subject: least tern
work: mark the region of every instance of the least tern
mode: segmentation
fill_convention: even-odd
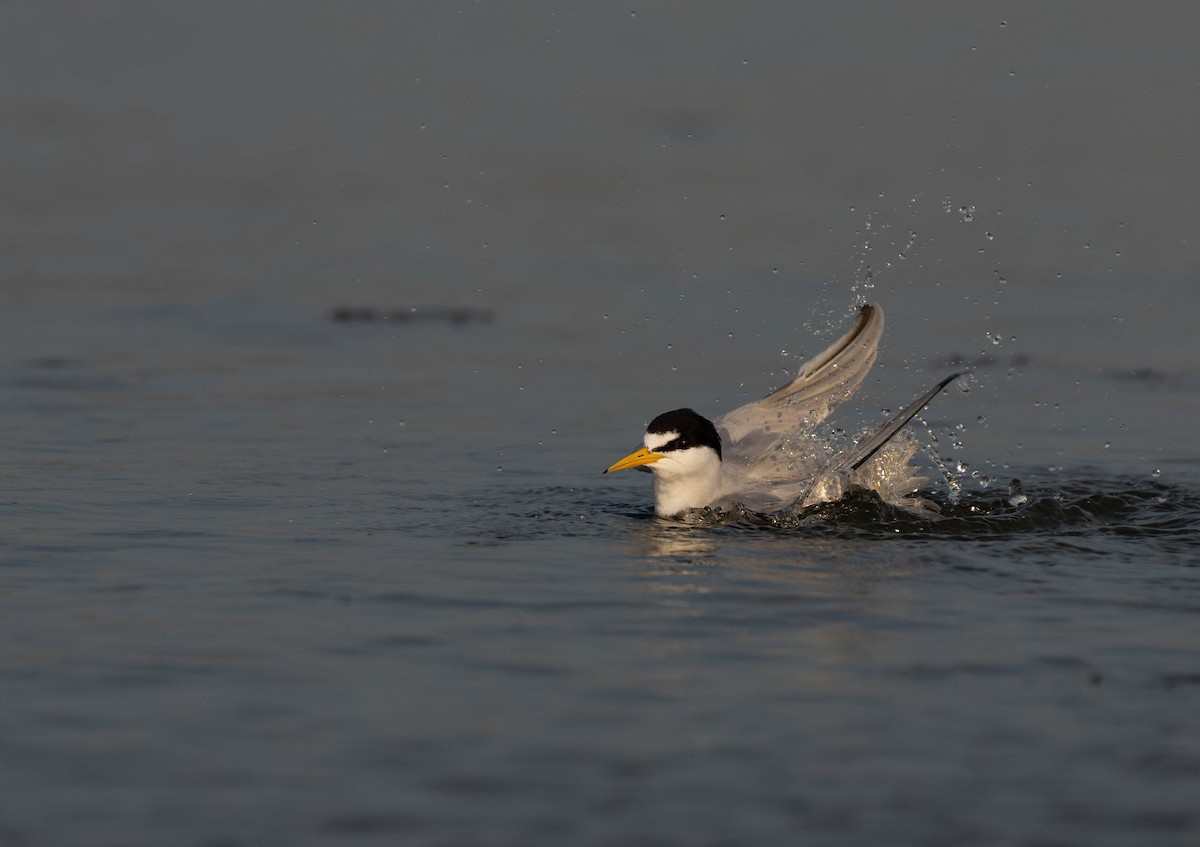
[[[633,468],[654,473],[655,512],[662,518],[678,517],[694,509],[743,507],[760,513],[839,499],[852,485],[874,489],[887,502],[920,510],[922,503],[911,495],[925,481],[909,463],[917,447],[913,438],[896,438],[906,424],[960,373],[946,377],[870,433],[840,452],[832,452],[813,431],[834,409],[857,390],[875,361],[884,321],[882,308],[868,304],[861,309],[855,327],[820,354],[806,363],[792,382],[760,399],[711,420],[686,407],[657,415],[647,427],[642,448],[606,468],[605,473]]]

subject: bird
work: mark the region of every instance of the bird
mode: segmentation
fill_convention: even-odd
[[[815,431],[837,405],[856,393],[874,363],[884,324],[883,308],[873,303],[860,308],[854,326],[824,351],[804,364],[793,381],[761,398],[711,420],[687,407],[658,414],[647,426],[642,447],[609,466],[603,474],[632,468],[654,474],[655,513],[662,518],[682,518],[698,510],[714,509],[723,512],[740,507],[765,514],[837,500],[855,486],[875,490],[885,502],[923,513],[933,505],[912,495],[926,481],[909,462],[917,448],[912,436],[899,437],[906,426],[941,390],[963,374],[955,372],[937,383],[871,432],[837,452]]]

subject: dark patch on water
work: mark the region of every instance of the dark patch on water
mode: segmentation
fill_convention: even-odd
[[[358,837],[384,835],[413,834],[425,829],[425,822],[418,817],[390,812],[359,812],[332,816],[318,821],[314,828],[321,835]]]
[[[28,371],[18,375],[10,382],[14,387],[32,389],[59,391],[107,391],[127,388],[127,382],[113,375],[91,371],[83,360],[65,356],[52,355],[37,358],[24,363]]]
[[[472,307],[429,306],[382,309],[372,307],[340,306],[330,310],[329,319],[336,323],[396,323],[409,324],[424,323],[443,324],[455,326],[472,325],[487,325],[493,323],[495,315],[491,310]]]
[[[996,367],[1007,367],[1013,369],[1026,368],[1031,362],[1031,357],[1024,353],[1018,353],[1002,356],[985,353],[972,356],[961,354],[953,354],[942,360],[942,364],[949,367],[971,370],[984,369]]]
[[[1142,388],[1158,389],[1171,392],[1195,388],[1197,381],[1196,375],[1185,371],[1165,370],[1153,367],[1136,367],[1132,368],[1110,369],[1104,370],[1104,376],[1111,380]]]
[[[52,369],[77,368],[83,365],[82,360],[75,358],[63,356],[45,356],[33,360],[29,362],[29,366],[33,368]]]
[[[1200,686],[1200,672],[1186,672],[1182,673],[1164,673],[1159,676],[1159,682],[1165,687],[1170,688],[1174,688],[1196,686]]]

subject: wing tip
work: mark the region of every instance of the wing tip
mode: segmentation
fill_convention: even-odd
[[[951,374],[940,381],[882,425],[859,445],[851,450],[845,461],[847,467],[856,470],[864,464],[900,431],[953,381],[968,374],[966,369]]]

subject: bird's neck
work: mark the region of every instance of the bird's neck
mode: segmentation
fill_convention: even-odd
[[[700,468],[694,468],[685,476],[675,476],[661,473],[655,474],[654,487],[656,513],[661,517],[673,517],[689,509],[702,508],[713,504],[719,497],[721,488],[722,468],[720,460],[714,454],[713,461]]]

